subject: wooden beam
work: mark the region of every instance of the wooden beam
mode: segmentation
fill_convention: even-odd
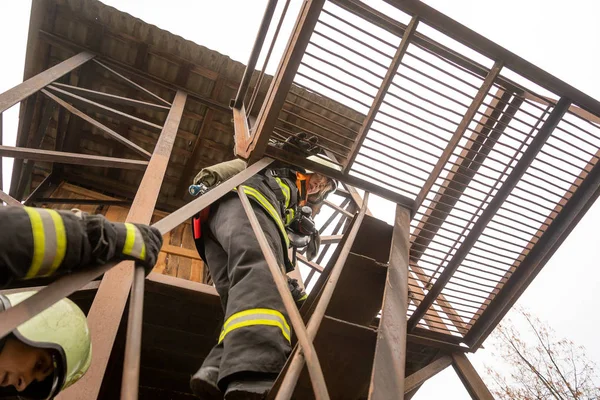
[[[94,54],[84,51],[38,74],[16,86],[0,94],[0,114],[9,108],[25,99],[54,81],[93,58]]]
[[[385,286],[381,318],[378,330],[378,336],[369,392],[369,400],[386,400],[392,398],[402,398],[404,391],[406,348],[407,334],[406,325],[407,321],[406,317],[408,304],[408,269],[410,226],[410,211],[397,204],[393,233],[391,253]]]
[[[42,93],[59,104],[60,105],[76,116],[91,124],[119,142],[145,157],[146,159],[150,159],[151,155],[148,151],[139,146],[93,118],[84,113],[65,101],[44,89],[43,88]]]
[[[253,138],[246,146],[236,146],[236,154],[240,157],[248,159],[252,156],[251,162],[261,159],[265,151],[269,139],[277,122],[278,116],[290,89],[299,66],[317,22],[325,1],[321,0],[305,0],[296,22],[295,27],[266,96],[256,122]]]
[[[147,161],[124,159],[83,154],[54,151],[5,146],[0,146],[0,156],[10,157],[20,159],[25,159],[37,161],[55,162],[57,163],[115,168],[145,170],[148,163]]]
[[[447,367],[451,365],[453,361],[451,356],[442,356],[416,372],[407,377],[406,376],[404,389],[405,391],[405,395],[414,390],[419,388],[424,382],[443,370]]]
[[[156,104],[121,96],[97,91],[56,82],[51,85],[82,96],[89,99],[105,101],[110,103],[127,106],[131,106],[142,109],[147,109],[149,110],[168,113],[169,109],[169,106],[161,105]]]
[[[196,250],[189,249],[165,243],[162,247],[161,251],[166,253],[189,258],[199,260],[201,260],[201,258]]]
[[[473,400],[494,400],[493,396],[477,372],[464,353],[452,353],[452,364],[457,374]]]
[[[117,119],[124,120],[143,129],[153,132],[158,133],[162,131],[162,127],[161,126],[123,112],[87,99],[52,85],[47,87],[56,93],[60,93],[63,98],[67,98],[72,102],[92,110],[99,113],[113,117]]]
[[[366,137],[385,97],[406,52],[413,36],[416,32],[419,21],[419,16],[413,16],[409,24],[404,33],[400,43],[393,58],[382,82],[366,117],[363,121],[362,125],[349,153],[347,162],[344,168],[344,172],[348,172],[351,168]]]
[[[58,397],[62,399],[94,399],[98,397],[102,381],[133,280],[134,262],[122,262],[105,274],[88,316],[88,322],[92,337],[95,356],[92,360],[91,367],[78,384],[73,386]],[[187,96],[184,92],[178,91],[155,149],[147,168],[127,218],[127,222],[132,222],[148,224],[151,219],[176,135]],[[137,386],[137,377],[134,385]]]
[[[421,205],[450,158],[459,142],[463,137],[469,125],[475,116],[477,111],[483,102],[488,93],[492,87],[502,68],[502,63],[497,60],[488,74],[456,129],[453,135],[448,142],[442,154],[438,160],[434,168],[421,189],[415,201],[415,208],[415,213]]]

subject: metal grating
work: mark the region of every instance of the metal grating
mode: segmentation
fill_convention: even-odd
[[[504,66],[501,59],[490,59],[421,21],[414,34],[409,34],[411,16],[386,3],[351,0],[331,0],[324,3],[271,137],[280,140],[301,131],[318,136],[323,147],[336,157],[343,173],[413,200],[416,205],[411,225],[410,296],[409,317],[418,310],[410,328],[419,327],[447,335],[464,337],[546,230],[598,159],[600,118],[572,105],[550,134],[538,154],[535,146],[531,151],[533,159],[524,156],[535,138],[541,135],[540,131],[555,109],[561,94],[552,92]],[[306,97],[307,93],[336,101],[357,112],[351,117],[338,113],[335,126],[323,116],[329,111]],[[507,198],[493,206],[484,220],[479,219],[501,190]],[[407,50],[398,57],[399,47]],[[310,110],[314,118],[302,113]]]

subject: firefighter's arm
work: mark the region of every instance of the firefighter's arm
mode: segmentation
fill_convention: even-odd
[[[203,184],[209,187],[215,186],[215,185],[227,180],[245,169],[247,165],[246,162],[240,159],[233,159],[235,160],[226,161],[203,169],[195,176],[193,183],[196,184]]]
[[[14,279],[28,279],[63,274],[89,266],[118,260],[131,259],[149,268],[155,263],[162,244],[162,237],[157,230],[145,225],[112,223],[100,215],[75,214],[71,212],[25,207],[7,207],[0,207],[0,285]]]

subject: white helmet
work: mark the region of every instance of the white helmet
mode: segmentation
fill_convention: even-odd
[[[50,307],[19,326],[11,332],[18,340],[30,346],[54,351],[54,373],[42,382],[33,382],[22,392],[17,392],[13,386],[0,388],[0,399],[6,398],[33,399],[51,399],[64,389],[70,386],[82,377],[90,366],[91,360],[91,339],[85,315],[75,303],[65,298]],[[6,295],[0,295],[0,308],[8,309],[37,293],[34,291],[24,292]],[[0,343],[0,352],[3,346],[5,338],[1,338]]]

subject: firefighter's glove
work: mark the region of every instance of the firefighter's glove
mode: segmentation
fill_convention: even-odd
[[[288,284],[289,289],[296,304],[299,309],[306,299],[307,295],[305,291],[301,288],[297,280],[287,276]]]
[[[316,230],[315,231],[310,237],[310,241],[308,244],[306,252],[306,258],[310,261],[312,261],[317,255],[319,251],[321,241],[319,232],[320,231]]]
[[[155,228],[147,225],[126,223],[112,223],[117,233],[117,242],[114,260],[134,260],[136,264],[144,267],[146,274],[150,273],[157,261],[158,255],[162,246],[163,239],[161,233]]]
[[[305,132],[301,132],[287,138],[282,147],[285,150],[302,155],[303,157],[307,157],[318,154],[320,152],[321,148],[318,143],[318,138],[315,136],[308,136]]]

